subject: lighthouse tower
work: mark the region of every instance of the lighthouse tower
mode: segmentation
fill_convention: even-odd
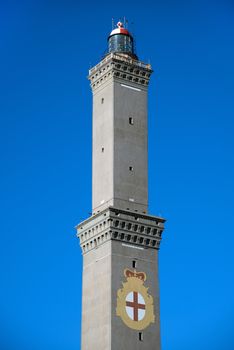
[[[160,350],[159,296],[158,275],[158,253],[165,220],[148,214],[148,155],[147,94],[149,81],[152,71],[151,66],[140,61],[134,50],[134,38],[120,21],[108,37],[108,54],[88,72],[93,94],[93,136],[92,169],[92,215],[77,226],[78,234],[83,255],[82,318],[82,350]]]

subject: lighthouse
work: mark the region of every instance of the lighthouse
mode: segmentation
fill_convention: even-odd
[[[158,269],[158,255],[165,219],[148,213],[148,118],[147,103],[148,87],[152,70],[151,66],[139,60],[135,51],[134,37],[119,21],[108,37],[107,54],[99,63],[89,70],[89,79],[93,94],[92,131],[92,215],[76,227],[83,256],[82,295],[82,350],[137,350],[160,350],[160,323]]]

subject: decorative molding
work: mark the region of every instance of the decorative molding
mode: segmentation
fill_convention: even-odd
[[[114,240],[126,243],[124,244],[147,248],[159,249],[165,221],[163,218],[133,212],[110,207],[103,211],[89,218],[77,226],[77,235],[80,240],[80,244],[83,254],[84,254],[93,249],[97,248],[101,245],[110,240]]]
[[[88,78],[90,81],[92,89],[95,90],[112,78],[120,79],[132,84],[137,85],[143,87],[143,86],[147,87],[149,83],[150,76],[152,72],[150,64],[146,64],[140,61],[132,59],[131,57],[125,54],[110,53],[98,64],[96,66],[89,70],[89,74]]]

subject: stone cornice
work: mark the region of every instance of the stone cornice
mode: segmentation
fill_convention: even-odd
[[[140,61],[133,59],[127,55],[114,53],[110,53],[112,54],[107,55],[103,60],[91,69],[89,70],[89,74],[88,78],[90,82],[93,92],[107,81],[112,78],[117,78],[129,83],[139,86],[143,87],[147,87],[149,83],[150,76],[152,72],[150,64],[146,64]]]
[[[161,238],[164,228],[165,219],[162,218],[119,209],[111,207],[89,218],[77,226],[77,235],[80,240],[80,244],[83,254],[84,254],[91,250],[96,248],[107,241],[112,240],[122,241],[122,242],[145,248],[159,249]]]

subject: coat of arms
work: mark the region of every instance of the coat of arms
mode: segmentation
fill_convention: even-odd
[[[117,316],[121,317],[122,321],[129,327],[136,330],[140,330],[144,329],[149,326],[150,323],[154,323],[155,319],[153,301],[153,297],[148,294],[148,288],[143,285],[146,279],[146,274],[143,272],[132,271],[128,269],[124,269],[124,274],[127,280],[128,281],[123,283],[123,288],[118,290],[117,295],[117,305],[116,310]]]

